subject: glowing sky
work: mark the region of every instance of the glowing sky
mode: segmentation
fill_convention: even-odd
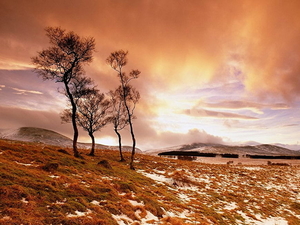
[[[122,49],[129,50],[127,70],[138,69],[142,72],[140,78],[133,83],[141,94],[141,99],[137,107],[134,125],[137,138],[137,146],[143,149],[164,147],[195,142],[238,143],[253,141],[264,143],[280,143],[292,145],[298,144],[300,133],[299,101],[300,87],[300,1],[258,0],[164,0],[160,1],[150,0],[84,0],[33,0],[29,1],[15,0],[0,0],[0,128],[13,128],[23,126],[35,126],[53,130],[72,137],[72,129],[70,124],[61,124],[59,114],[65,106],[66,98],[57,92],[59,85],[49,81],[44,81],[32,72],[30,57],[36,56],[37,52],[49,46],[44,30],[45,26],[59,26],[69,31],[73,31],[82,36],[93,36],[96,41],[96,50],[93,62],[85,69],[88,76],[92,77],[104,93],[118,85],[116,75],[104,61],[112,51]],[[116,144],[117,140],[111,127],[107,127],[96,133],[97,141],[106,144]],[[123,131],[125,144],[130,144],[128,129]],[[90,141],[82,130],[80,136],[80,141]]]

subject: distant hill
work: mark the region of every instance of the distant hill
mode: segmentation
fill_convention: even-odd
[[[72,140],[69,138],[65,136],[54,131],[49,130],[41,128],[31,127],[23,127],[13,130],[12,129],[8,130],[4,130],[0,131],[0,137],[4,139],[6,139],[24,141],[42,143],[51,145],[55,145],[64,147],[67,146],[72,145]]]
[[[51,130],[41,128],[33,127],[20,127],[22,128],[14,129],[4,129],[0,130],[0,138],[3,139],[16,140],[21,141],[41,143],[49,145],[51,145],[63,147],[72,147],[72,139],[69,138],[61,134]],[[100,144],[96,144],[96,148],[100,149],[117,150],[118,150],[118,146],[109,146]],[[82,143],[78,142],[78,147],[81,148],[90,148],[91,144],[89,143]],[[126,151],[131,151],[131,146],[123,146],[123,150]],[[143,152],[141,150],[137,148],[136,151],[140,153],[141,152]]]
[[[232,154],[245,155],[249,154],[256,155],[276,155],[281,156],[285,155],[292,156],[300,156],[300,151],[291,150],[286,148],[275,145],[263,144],[258,145],[234,146],[206,143],[194,143],[192,144],[182,145],[165,148],[161,149],[149,150],[143,153],[151,155],[156,155],[160,153],[166,152],[179,151],[183,151],[187,152],[190,151],[204,153],[227,154]]]

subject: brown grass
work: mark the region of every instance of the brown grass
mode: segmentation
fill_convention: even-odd
[[[241,224],[246,220],[240,212],[244,213],[247,217],[255,221],[258,214],[263,218],[274,217],[282,217],[291,224],[299,224],[300,204],[295,200],[300,188],[300,166],[285,167],[273,166],[234,166],[206,164],[176,160],[137,154],[136,171],[130,170],[127,162],[118,162],[119,158],[117,151],[96,150],[96,157],[85,156],[88,150],[80,150],[85,159],[77,159],[72,156],[59,152],[60,147],[14,141],[0,140],[0,224],[96,224],[113,225],[118,224],[111,215],[125,215],[132,220],[134,224],[141,224],[141,220],[147,216],[147,212],[154,214],[160,221],[148,219],[148,224],[170,224],[174,225],[193,224]],[[159,183],[141,174],[139,170],[152,174],[160,175],[174,181],[170,183]],[[42,168],[49,163],[58,163],[58,168],[48,171]],[[102,160],[107,160],[113,169],[105,168],[97,163]],[[136,207],[128,201],[133,200],[139,203]],[[130,153],[125,153],[126,159],[130,157]],[[71,149],[63,149],[71,153]],[[186,218],[179,218],[184,214]],[[186,195],[187,199],[181,198]]]

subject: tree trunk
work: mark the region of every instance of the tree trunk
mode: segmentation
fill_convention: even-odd
[[[65,84],[66,91],[68,96],[71,103],[72,109],[72,124],[74,133],[73,140],[73,152],[75,157],[80,158],[80,155],[78,151],[77,146],[78,134],[79,134],[76,122],[76,115],[77,109],[76,105],[74,101],[74,99],[70,91],[69,87],[67,83],[63,83]]]
[[[133,165],[134,161],[135,149],[136,142],[134,134],[132,122],[132,118],[129,107],[126,100],[125,88],[123,85],[123,99],[125,107],[127,111],[128,116],[128,120],[130,127],[130,131],[132,139],[133,144],[132,147],[131,157],[130,162],[130,169],[135,170],[134,166]]]
[[[132,139],[132,144],[133,142],[132,149],[130,163],[130,169],[135,170],[134,166],[133,165],[134,161],[135,151],[136,142],[134,134],[132,122],[132,118],[130,112],[130,110],[127,104],[126,100],[124,101],[125,105],[128,115],[128,120],[130,127],[130,131]]]
[[[135,170],[134,166],[133,165],[135,153],[135,150],[136,142],[133,130],[133,127],[131,119],[129,119],[130,128],[132,139],[133,144],[132,149],[130,164],[130,169]]]
[[[93,133],[89,133],[90,138],[91,136],[92,141],[92,145],[91,152],[88,154],[91,156],[95,156],[95,139]]]
[[[120,158],[120,162],[122,162],[126,161],[123,156],[122,151],[121,136],[117,129],[115,128],[114,130],[118,137],[119,146]]]

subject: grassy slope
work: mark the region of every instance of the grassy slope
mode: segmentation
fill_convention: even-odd
[[[96,157],[83,156],[86,159],[77,159],[72,156],[58,152],[59,147],[49,146],[23,142],[0,140],[0,224],[118,224],[112,215],[126,215],[124,221],[132,221],[127,224],[160,224],[247,224],[251,221],[262,221],[269,218],[282,218],[290,224],[300,224],[300,204],[296,198],[300,183],[300,167],[257,166],[255,167],[218,165],[208,165],[194,162],[180,161],[144,155],[137,155],[136,171],[131,171],[126,163],[119,163],[118,151],[110,151],[96,150]],[[58,169],[51,171],[45,171],[42,167],[50,162],[58,163]],[[97,164],[105,158],[113,168],[109,169]],[[148,177],[154,176],[168,182],[156,182]],[[154,219],[146,216],[150,213],[154,214]],[[66,150],[71,153],[71,149]]]

